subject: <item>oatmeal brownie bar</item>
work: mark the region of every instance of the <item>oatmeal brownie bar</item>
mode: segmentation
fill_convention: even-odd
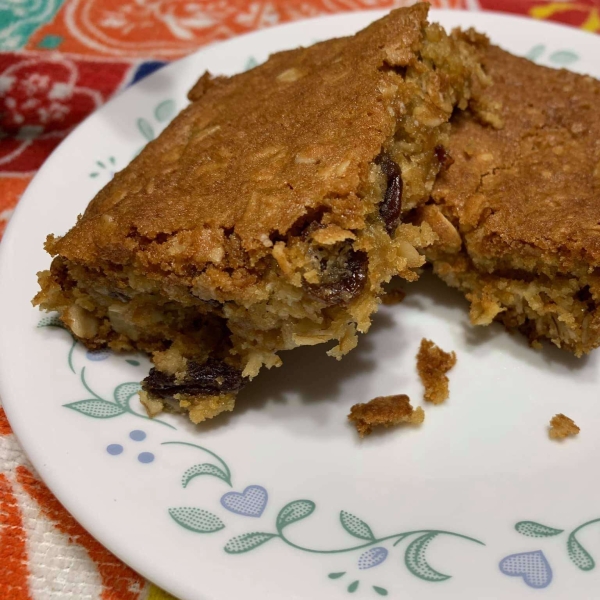
[[[456,114],[447,153],[454,162],[436,181],[432,204],[420,210],[418,222],[428,222],[441,238],[427,253],[435,272],[448,284],[461,290],[471,302],[471,322],[484,326],[496,319],[509,328],[521,330],[536,346],[543,337],[579,356],[600,345],[600,83],[591,77],[543,67],[490,46],[483,57],[484,68],[493,81],[469,113]]]
[[[39,274],[41,291],[33,301],[43,309],[56,311],[73,334],[88,347],[148,351],[155,366],[144,381],[141,397],[150,415],[169,407],[187,411],[195,423],[233,408],[236,392],[263,367],[280,366],[279,351],[336,340],[328,354],[338,358],[356,346],[358,333],[367,331],[384,283],[397,274],[411,281],[424,260],[417,250],[434,241],[431,227],[403,223],[406,213],[429,197],[449,133],[448,121],[455,107],[465,108],[476,80],[485,79],[476,49],[456,34],[449,37],[438,25],[427,23],[427,5],[420,4],[393,12],[356,35],[273,55],[264,65],[230,78],[203,75],[188,95],[191,103],[172,124],[94,198],[75,226],[61,239],[50,235],[45,246],[54,259],[50,269]]]

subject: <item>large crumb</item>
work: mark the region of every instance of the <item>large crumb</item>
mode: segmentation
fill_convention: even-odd
[[[363,403],[352,406],[348,419],[353,422],[360,436],[364,437],[372,432],[372,427],[377,426],[384,426],[386,427],[398,425],[402,423],[417,424],[421,424],[424,420],[424,411],[419,407],[413,409],[410,403],[409,397],[405,395],[392,395],[388,396],[376,397],[367,403]]]
[[[431,341],[423,338],[417,356],[417,369],[422,382],[425,388],[424,399],[435,404],[439,404],[445,401],[449,395],[449,382],[448,378],[445,374],[456,364],[456,355],[453,351],[449,353],[444,351]]]
[[[579,434],[580,428],[575,424],[573,420],[561,413],[556,415],[551,419],[549,433],[550,438],[555,439],[561,439]]]

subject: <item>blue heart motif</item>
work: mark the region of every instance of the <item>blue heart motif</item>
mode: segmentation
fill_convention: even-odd
[[[243,516],[256,517],[260,517],[264,511],[268,500],[268,495],[267,491],[264,487],[256,485],[250,485],[242,492],[228,492],[221,497],[221,504],[229,511]]]
[[[547,587],[552,582],[552,570],[545,556],[541,550],[519,553],[507,556],[500,561],[499,566],[502,573],[509,576],[520,576],[527,585],[533,588],[539,589]]]

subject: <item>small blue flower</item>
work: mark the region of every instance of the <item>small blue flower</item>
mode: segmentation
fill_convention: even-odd
[[[375,547],[367,550],[359,557],[358,562],[358,568],[363,570],[371,568],[377,566],[386,560],[388,554],[388,550],[383,547]]]
[[[94,361],[101,361],[106,360],[110,356],[110,352],[104,348],[100,350],[96,350],[90,351],[92,350],[86,352],[86,356],[89,360]]]
[[[141,452],[138,456],[138,461],[145,464],[153,462],[155,458],[154,454],[149,452]]]

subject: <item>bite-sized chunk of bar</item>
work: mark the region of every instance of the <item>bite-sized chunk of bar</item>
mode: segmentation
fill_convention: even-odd
[[[328,353],[338,359],[356,346],[358,333],[367,331],[385,282],[396,274],[413,281],[424,260],[418,251],[436,239],[430,227],[405,223],[407,212],[426,201],[444,160],[440,149],[448,143],[449,119],[455,109],[465,109],[478,80],[486,80],[478,59],[480,47],[427,21],[427,5],[420,4],[393,12],[356,35],[276,54],[253,70],[231,77],[202,76],[189,94],[190,105],[94,198],[75,226],[61,238],[50,236],[45,247],[54,258],[50,270],[39,274],[41,290],[34,302],[44,309],[56,311],[72,333],[88,347],[149,352],[155,368],[143,384],[142,400],[152,415],[168,407],[187,411],[195,423],[233,408],[236,393],[264,367],[280,366],[279,352],[300,346],[334,342]]]
[[[445,149],[455,162],[442,172],[435,186],[432,203],[418,210],[417,223],[429,223],[438,235],[438,242],[426,251],[436,273],[451,286],[462,290],[471,304],[471,322],[483,326],[497,319],[510,329],[520,329],[535,346],[544,338],[580,357],[600,345],[600,82],[590,77],[543,67],[490,46],[483,58],[484,68],[494,81],[467,113],[454,116],[450,142]]]
[[[430,340],[423,338],[417,356],[417,369],[422,383],[425,389],[424,394],[424,399],[435,404],[442,404],[449,396],[449,380],[446,373],[453,368],[456,363],[456,356],[455,352],[447,352],[443,350]]]
[[[366,403],[357,404],[352,406],[348,418],[354,425],[361,438],[371,434],[374,427],[388,427],[406,424],[418,425],[424,422],[425,414],[421,407],[413,408],[407,395],[401,394],[388,396],[377,397]]]

